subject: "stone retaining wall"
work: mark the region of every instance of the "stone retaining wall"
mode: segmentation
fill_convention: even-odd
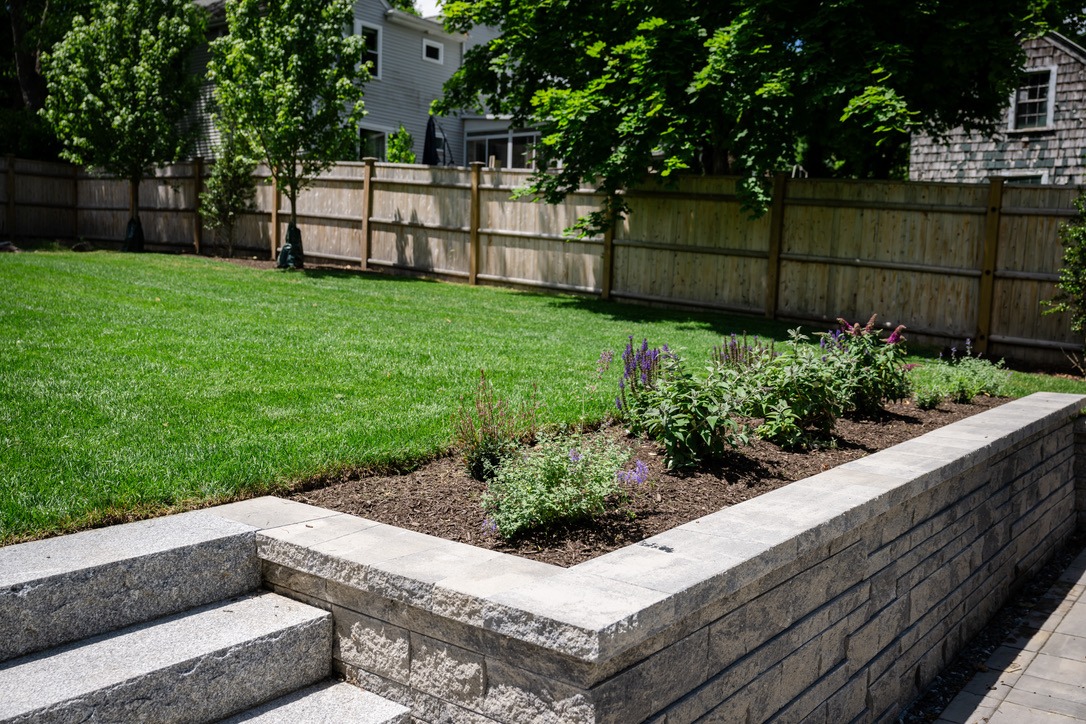
[[[265,530],[256,536],[268,587],[333,611],[336,623],[335,665],[350,681],[412,708],[414,717],[426,722],[650,721],[886,721],[915,696],[1003,602],[1016,583],[1037,570],[1086,515],[1086,474],[1076,450],[1086,450],[1086,427],[1075,421],[1086,397],[1038,393],[565,570],[340,514]]]

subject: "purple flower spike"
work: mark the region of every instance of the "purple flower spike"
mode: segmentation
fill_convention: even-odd
[[[572,463],[576,463],[580,461],[582,457],[581,453],[575,449],[570,449],[569,454],[569,458]]]

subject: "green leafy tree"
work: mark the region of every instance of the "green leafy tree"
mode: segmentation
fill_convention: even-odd
[[[916,129],[937,133],[954,127],[987,128],[999,116],[1018,81],[1023,56],[1018,34],[1035,32],[1060,13],[1048,0],[932,0],[922,3],[859,0],[823,4],[805,0],[680,0],[663,4],[649,0],[609,0],[599,3],[523,0],[451,0],[444,5],[447,29],[466,31],[477,25],[499,27],[500,37],[470,50],[434,110],[481,109],[510,116],[513,127],[532,126],[542,133],[531,191],[554,203],[589,179],[610,199],[607,208],[587,219],[587,229],[597,229],[627,209],[618,191],[641,183],[650,168],[663,177],[688,172],[740,174],[748,207],[763,209],[768,178],[799,163],[813,176],[886,177],[902,163],[909,134]]]
[[[369,75],[361,63],[363,48],[362,37],[343,34],[352,21],[352,3],[348,0],[235,0],[225,5],[228,34],[213,42],[209,76],[214,83],[218,114],[248,140],[269,168],[275,187],[285,191],[290,201],[290,222],[281,265],[302,266],[304,262],[300,233],[297,228],[297,200],[299,192],[336,161],[353,156],[358,139],[357,125],[363,114],[362,85]]]
[[[233,255],[236,223],[240,214],[255,207],[256,180],[253,174],[258,163],[251,158],[251,150],[235,131],[227,128],[220,128],[222,140],[216,149],[215,160],[206,183],[206,189],[201,195],[200,213],[208,228],[221,231],[220,241],[225,241],[225,252],[228,257]]]
[[[93,5],[88,17],[75,16],[70,30],[43,59],[48,93],[42,113],[64,146],[61,155],[72,162],[128,179],[130,186],[130,237],[138,233],[137,251],[142,239],[138,215],[138,189],[140,181],[154,166],[173,162],[186,155],[195,127],[186,122],[197,94],[198,83],[189,66],[190,52],[204,39],[206,13],[188,0],[104,0]]]
[[[1081,196],[1074,201],[1077,215],[1072,221],[1060,228],[1060,236],[1064,249],[1058,282],[1056,283],[1057,293],[1052,300],[1042,300],[1043,314],[1065,313],[1070,315],[1071,330],[1082,335],[1086,335],[1086,196]],[[1081,374],[1086,375],[1086,366],[1081,356],[1070,356],[1070,361]]]
[[[402,124],[396,132],[390,135],[388,139],[387,156],[387,160],[392,163],[414,164],[418,158],[413,150],[413,137]]]

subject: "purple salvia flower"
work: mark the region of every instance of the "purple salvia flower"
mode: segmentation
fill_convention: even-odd
[[[625,471],[617,471],[616,477],[622,484],[642,486],[647,480],[649,475],[648,466],[641,459],[637,459],[633,470]]]
[[[569,452],[569,458],[572,463],[577,463],[583,458],[580,452],[574,448],[571,448]]]

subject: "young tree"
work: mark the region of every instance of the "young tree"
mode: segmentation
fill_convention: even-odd
[[[225,255],[232,258],[237,218],[243,212],[255,208],[256,181],[253,175],[257,165],[250,155],[250,150],[237,133],[228,128],[220,128],[221,140],[216,149],[215,160],[206,183],[206,189],[201,195],[200,213],[208,228],[222,231],[217,233],[220,250],[225,240]]]
[[[89,17],[75,16],[70,30],[43,59],[48,92],[42,113],[65,147],[61,155],[71,161],[127,179],[130,185],[130,219],[125,245],[132,250],[142,250],[142,233],[138,213],[138,189],[141,180],[154,166],[174,162],[185,155],[195,128],[187,122],[199,84],[189,65],[190,52],[204,39],[205,12],[189,0],[102,0],[93,4]]]
[[[280,256],[280,266],[302,267],[304,263],[301,235],[297,227],[297,200],[299,192],[336,161],[353,156],[358,139],[357,123],[363,115],[362,84],[369,77],[361,61],[363,49],[362,37],[344,34],[344,29],[352,27],[352,3],[348,0],[233,0],[226,5],[228,33],[212,43],[213,58],[208,73],[214,84],[218,114],[246,137],[269,168],[276,188],[285,190],[291,204],[287,239]]]
[[[1032,32],[1055,11],[1050,0],[932,0],[920,3],[873,0],[827,3],[804,0],[607,0],[599,3],[523,0],[451,0],[443,5],[448,29],[468,32],[475,25],[499,27],[501,36],[468,52],[464,63],[447,84],[438,112],[486,107],[489,112],[510,115],[513,127],[535,126],[542,134],[532,191],[555,202],[591,178],[611,200],[610,207],[588,219],[587,229],[598,229],[627,208],[616,192],[641,182],[650,167],[664,176],[679,171],[744,175],[747,206],[762,207],[768,176],[801,163],[811,175],[886,176],[900,159],[913,129],[939,132],[953,127],[984,128],[1000,115],[1017,82],[1023,57],[1018,34]]]

